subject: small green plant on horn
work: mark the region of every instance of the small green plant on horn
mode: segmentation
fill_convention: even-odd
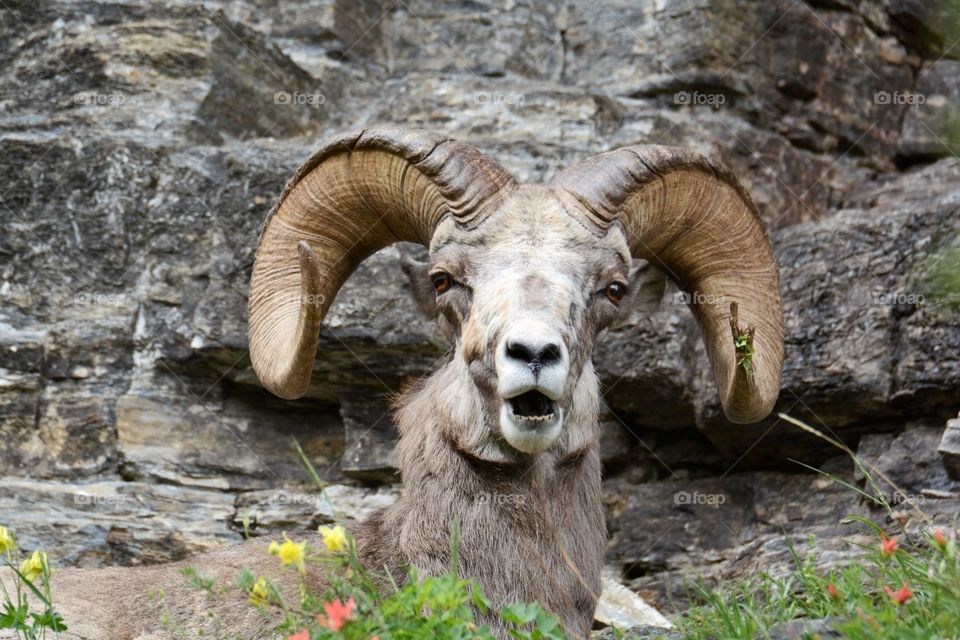
[[[736,357],[736,365],[743,369],[748,379],[752,377],[753,369],[753,365],[752,361],[755,354],[754,343],[755,327],[750,327],[743,329],[739,327],[738,310],[738,303],[732,302],[730,306],[730,324],[734,342]]]

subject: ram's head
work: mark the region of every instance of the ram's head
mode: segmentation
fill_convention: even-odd
[[[267,388],[283,398],[298,398],[308,388],[322,319],[342,284],[367,256],[396,241],[415,241],[429,247],[429,262],[404,264],[422,308],[437,319],[455,344],[445,383],[444,422],[463,449],[487,460],[543,452],[563,440],[564,450],[574,451],[592,437],[597,407],[597,385],[590,359],[597,336],[641,293],[644,267],[635,266],[640,258],[663,272],[687,293],[702,332],[727,418],[748,423],[766,417],[778,396],[782,356],[782,324],[777,271],[761,222],[749,198],[728,171],[689,151],[653,146],[629,147],[590,158],[560,173],[548,186],[520,185],[498,164],[468,146],[441,136],[411,131],[369,130],[336,139],[312,156],[289,183],[264,225],[254,268],[250,298],[250,349],[253,366]]]

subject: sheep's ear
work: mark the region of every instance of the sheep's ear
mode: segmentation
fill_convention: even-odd
[[[429,263],[419,261],[409,256],[402,256],[401,261],[401,268],[408,278],[414,298],[425,315],[432,320],[436,319],[438,315],[438,310],[436,302],[436,293],[429,277]]]
[[[628,303],[631,313],[637,313],[648,315],[656,311],[663,297],[666,285],[666,275],[646,260],[635,260],[630,279],[631,284],[630,291],[630,298]]]

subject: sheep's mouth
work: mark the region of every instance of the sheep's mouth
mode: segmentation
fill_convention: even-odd
[[[500,430],[505,440],[514,450],[529,454],[536,454],[544,452],[552,446],[561,435],[563,423],[563,410],[555,400],[538,390],[530,390],[508,398],[504,397],[500,412]]]
[[[549,422],[555,419],[557,408],[556,403],[544,394],[536,390],[532,390],[513,397],[508,400],[512,410],[513,417],[524,423],[534,424],[542,422]]]

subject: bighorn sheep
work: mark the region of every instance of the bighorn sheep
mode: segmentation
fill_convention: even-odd
[[[365,521],[356,532],[360,554],[372,569],[386,567],[400,578],[409,564],[428,574],[449,568],[450,523],[461,522],[460,569],[476,579],[493,602],[537,601],[558,615],[572,638],[587,635],[598,595],[606,535],[598,447],[598,380],[590,357],[599,334],[639,295],[633,259],[648,260],[692,295],[690,305],[700,327],[725,413],[735,423],[755,422],[769,414],[779,394],[783,344],[778,272],[760,219],[748,195],[726,169],[690,151],[656,146],[632,146],[595,156],[564,170],[547,186],[521,185],[498,164],[465,144],[424,132],[373,128],[337,138],[312,155],[287,185],[263,226],[249,290],[250,357],[264,387],[284,398],[298,398],[308,389],[322,320],[343,283],[364,259],[392,242],[413,241],[429,247],[428,263],[405,262],[417,299],[455,344],[448,357],[430,376],[409,388],[397,404],[398,457],[405,493],[399,501]],[[179,578],[169,568],[139,569],[134,582],[126,569],[101,570],[93,586],[81,585],[80,572],[58,571],[68,617],[80,591],[89,591],[90,607],[75,614],[89,618],[99,598],[109,598],[132,637],[157,623],[128,602],[161,582],[177,598],[198,597],[169,589]],[[246,563],[264,567],[264,558],[233,549],[191,561],[205,572],[223,576]],[[755,350],[750,370],[739,359],[735,338],[747,335]],[[125,594],[96,585],[119,579]],[[229,620],[251,624],[249,614],[236,613]]]

